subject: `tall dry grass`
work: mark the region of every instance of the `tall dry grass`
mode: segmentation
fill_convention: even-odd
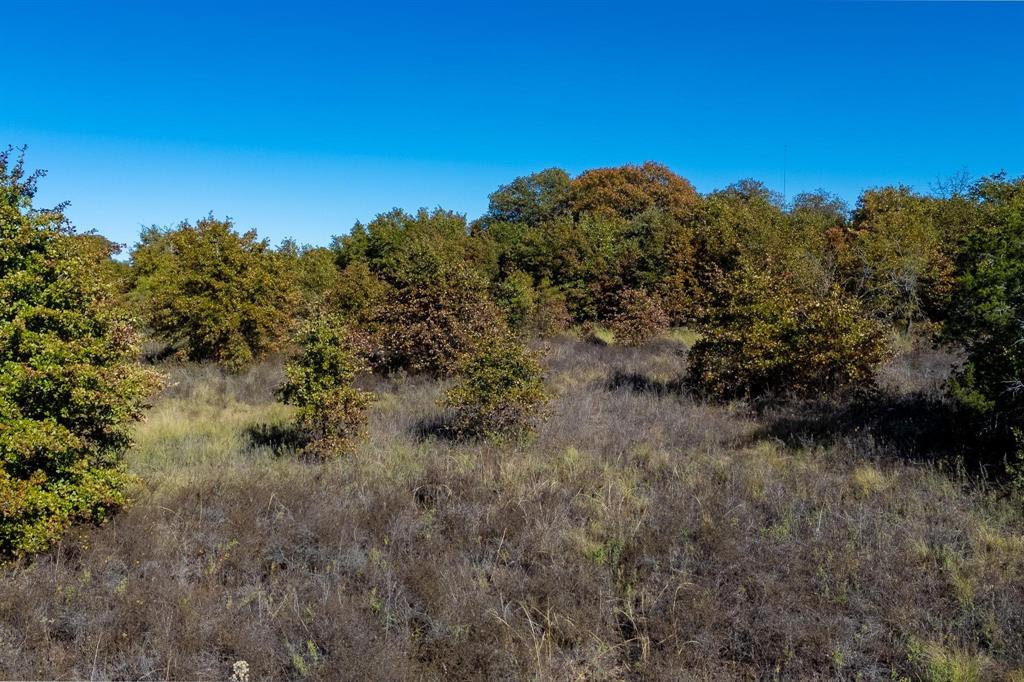
[[[421,379],[366,380],[379,397],[370,414],[369,438],[354,456],[324,465],[306,464],[258,437],[260,425],[285,424],[289,411],[269,401],[280,367],[272,363],[234,378],[204,367],[174,367],[174,384],[142,426],[129,463],[145,480],[132,507],[101,528],[79,528],[48,554],[4,567],[0,584],[0,678],[227,679],[236,660],[247,661],[252,679],[931,679],[994,679],[1024,670],[1024,520],[1020,501],[990,490],[972,474],[937,465],[926,443],[909,452],[899,429],[857,405],[801,405],[772,412],[702,404],[677,389],[687,351],[676,338],[632,350],[562,339],[546,343],[553,415],[533,438],[501,447],[432,438],[422,426],[437,417],[443,385]],[[886,371],[891,379],[873,399],[882,406],[917,399],[938,402],[936,376],[920,379],[921,366],[945,373],[953,359],[928,355],[899,357]]]

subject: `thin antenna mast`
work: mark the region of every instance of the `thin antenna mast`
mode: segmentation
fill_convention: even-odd
[[[784,145],[784,156],[783,179],[783,205],[785,206],[787,203],[787,178],[788,156],[788,145]]]

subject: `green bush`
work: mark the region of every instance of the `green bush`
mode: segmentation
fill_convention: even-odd
[[[120,457],[129,444],[132,425],[140,417],[146,397],[157,388],[160,376],[137,365],[138,338],[129,322],[106,297],[109,291],[88,269],[95,263],[75,239],[60,208],[42,211],[31,206],[39,173],[25,175],[22,158],[12,163],[9,152],[0,153],[0,556],[7,557],[41,551],[52,543],[76,520],[101,521],[126,502],[126,488],[130,480]]]
[[[957,401],[975,415],[979,435],[993,441],[999,456],[1009,455],[1021,462],[1024,445],[1024,315],[1024,178],[1008,181],[1000,175],[979,181],[972,192],[979,203],[979,224],[965,241],[945,328],[945,338],[963,346],[968,356],[962,370],[950,383],[950,392]],[[1017,475],[1024,475],[1024,469],[1017,464]]]
[[[532,319],[537,307],[537,293],[533,285],[532,276],[516,269],[496,284],[494,298],[504,314],[506,320],[511,328],[519,330],[526,328]]]
[[[411,283],[390,291],[384,301],[371,312],[368,321],[372,347],[371,362],[377,370],[387,372],[402,370],[413,374],[424,373],[443,376],[452,373],[459,358],[473,352],[505,330],[505,323],[500,311],[489,295],[487,281],[470,268],[452,264],[434,269]]]
[[[448,391],[443,402],[453,413],[452,426],[458,436],[498,438],[513,437],[530,431],[541,416],[548,399],[542,376],[542,369],[536,355],[513,338],[504,338],[487,344],[465,358],[459,365],[456,385]]]
[[[325,295],[327,309],[342,315],[345,319],[360,323],[365,322],[371,311],[385,299],[391,287],[372,272],[366,262],[357,261],[348,265],[340,271],[332,287]]]
[[[366,367],[359,355],[353,335],[338,318],[325,315],[316,315],[304,324],[295,339],[302,352],[285,365],[286,382],[277,391],[283,402],[297,406],[299,410],[296,421],[302,440],[306,441],[305,452],[322,457],[329,457],[351,452],[355,440],[361,435],[366,419],[366,409],[373,396],[352,386],[353,378]]]
[[[294,239],[286,239],[278,246],[277,254],[288,268],[287,276],[299,293],[298,317],[306,319],[319,312],[330,310],[330,296],[339,286],[342,272],[337,269],[335,252],[328,248],[308,245],[299,245]]]
[[[942,233],[934,219],[933,201],[902,186],[868,190],[861,195],[845,240],[848,250],[842,263],[848,287],[864,300],[873,314],[908,331],[913,323],[925,319],[927,310],[943,299],[951,284],[951,266],[943,250]]]
[[[300,299],[287,257],[273,251],[265,240],[258,240],[253,230],[239,236],[229,220],[217,220],[211,216],[198,221],[194,226],[186,222],[171,230],[146,229],[132,255],[137,295],[153,330],[167,341],[182,345],[182,352],[192,361],[212,360],[232,370],[238,370],[278,348],[288,335],[293,313]]]
[[[846,385],[869,383],[886,352],[885,333],[882,327],[866,315],[857,301],[834,289],[823,297],[794,288],[781,276],[757,269],[742,260],[739,269],[728,278],[701,331],[703,335],[690,352],[688,382],[703,394],[716,399],[780,397],[811,397]]]
[[[438,208],[433,211],[421,209],[414,215],[398,209],[379,215],[366,226],[358,222],[348,235],[335,238],[333,249],[336,254],[338,267],[344,269],[355,263],[365,263],[372,273],[393,286],[401,287],[419,280],[432,269],[454,266],[470,267],[481,273],[493,271],[488,245],[482,240],[472,238],[464,215]]]
[[[639,346],[665,332],[668,327],[669,319],[660,302],[656,297],[640,289],[627,289],[620,294],[616,311],[609,322],[616,342],[628,346]]]

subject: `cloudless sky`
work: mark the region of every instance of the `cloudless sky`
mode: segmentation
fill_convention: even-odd
[[[486,209],[488,193],[517,176],[556,165],[571,171],[653,159],[667,164],[705,192],[751,176],[782,192],[785,156],[787,195],[824,186],[852,203],[864,187],[900,182],[922,189],[965,168],[976,176],[1002,170],[1024,175],[1024,3],[937,2],[671,3],[620,2],[322,3],[300,2],[56,2],[5,0],[4,66],[0,92],[0,144],[29,145],[28,164],[51,172],[40,186],[39,204],[70,200],[69,215],[77,225],[131,245],[144,224],[168,225],[214,212],[277,242],[287,236],[318,245],[392,207],[444,206],[476,217]]]

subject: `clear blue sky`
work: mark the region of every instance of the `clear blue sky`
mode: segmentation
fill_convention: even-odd
[[[650,159],[663,161],[705,192],[749,176],[782,190],[784,148],[788,147],[788,194],[823,186],[852,201],[863,187],[903,181],[920,189],[965,167],[974,174],[1024,174],[1024,3],[824,2],[794,4],[576,3],[477,2],[441,7],[432,4],[264,2],[7,2],[3,9],[5,66],[0,101],[0,144],[29,144],[29,164],[51,171],[40,192],[41,203],[71,200],[69,214],[80,229],[95,229],[119,242],[134,243],[141,225],[166,225],[214,212],[277,242],[287,236],[318,244],[391,207],[444,206],[475,217],[485,209],[487,193],[516,176],[554,165],[577,171]]]

